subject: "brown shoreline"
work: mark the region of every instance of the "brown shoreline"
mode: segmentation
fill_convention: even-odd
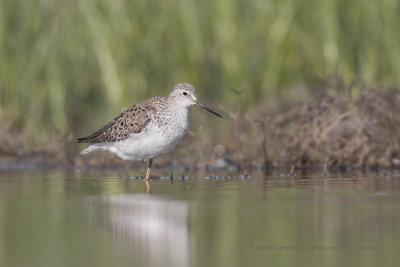
[[[298,168],[305,166],[325,166],[329,167],[348,166],[359,168],[364,167],[396,167],[400,165],[400,89],[391,89],[385,92],[370,89],[362,91],[358,97],[344,96],[338,93],[332,96],[326,91],[304,103],[294,105],[282,104],[280,109],[273,111],[261,106],[251,112],[231,112],[225,122],[229,130],[224,132],[220,129],[213,129],[206,138],[207,140],[195,140],[196,134],[190,133],[176,150],[169,155],[155,161],[155,166],[162,167],[176,165],[187,166],[194,169],[199,168],[215,167],[244,169],[249,168],[292,166]],[[2,166],[9,164],[16,166],[25,162],[35,166],[48,167],[58,166],[67,169],[84,167],[89,168],[125,168],[134,167],[141,168],[143,162],[125,162],[105,153],[99,153],[85,157],[79,155],[74,136],[66,133],[58,138],[59,142],[36,146],[29,149],[24,146],[23,135],[10,126],[2,129],[0,133],[0,162]]]

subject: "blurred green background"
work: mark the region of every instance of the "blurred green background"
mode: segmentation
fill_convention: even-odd
[[[22,1],[0,0],[0,124],[19,128],[29,140],[50,140],[55,133],[71,132],[76,135],[89,132],[103,125],[123,108],[154,95],[168,95],[174,85],[182,80],[195,84],[201,98],[215,106],[220,102],[227,107],[233,107],[238,96],[229,89],[247,87],[241,103],[246,108],[271,102],[283,92],[297,98],[304,96],[317,80],[337,71],[347,82],[355,81],[382,88],[399,85],[400,76],[400,3],[396,0],[323,0],[251,0],[245,1],[211,0],[196,1],[184,0],[112,0],[29,0]]]

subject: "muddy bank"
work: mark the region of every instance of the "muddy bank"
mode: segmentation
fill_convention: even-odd
[[[297,167],[323,165],[330,167],[344,166],[363,167],[397,167],[400,163],[400,148],[399,144],[400,128],[400,89],[392,89],[384,92],[373,90],[365,90],[355,98],[339,92],[332,95],[323,90],[307,102],[294,105],[285,105],[283,99],[281,108],[273,110],[261,105],[250,112],[232,111],[224,119],[229,121],[225,130],[216,129],[204,140],[198,141],[195,133],[191,132],[173,153],[156,161],[155,165],[159,167],[175,166],[180,168],[201,169],[209,169],[228,168],[232,170],[248,168],[291,166]],[[119,168],[142,167],[146,164],[140,162],[126,162],[106,153],[99,153],[84,157],[79,156],[74,134],[63,134],[48,144],[26,147],[23,134],[10,124],[2,127],[0,134],[0,168],[13,168],[38,166],[47,167],[74,168]],[[227,134],[221,136],[221,131]],[[218,133],[218,137],[213,136]]]
[[[275,166],[286,165],[305,166],[326,164],[328,166],[352,166],[356,167],[369,166],[397,166],[400,161],[399,153],[400,121],[400,90],[393,89],[383,93],[373,90],[366,90],[356,97],[341,96],[340,94],[330,95],[326,92],[316,96],[308,102],[289,109],[281,110],[277,113],[273,114],[261,107],[251,114],[240,114],[237,119],[238,129],[252,129],[248,131],[238,131],[237,138],[242,149],[248,149],[243,154],[243,159],[260,165]],[[264,162],[260,162],[260,155],[264,157]]]

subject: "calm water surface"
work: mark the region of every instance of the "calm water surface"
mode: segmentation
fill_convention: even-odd
[[[400,258],[400,171],[372,173],[336,173],[325,176],[318,172],[294,176],[278,172],[266,176],[260,173],[254,173],[249,176],[235,175],[217,179],[214,173],[198,173],[184,179],[177,177],[172,180],[165,178],[152,179],[149,189],[145,182],[116,173],[82,172],[0,172],[0,266],[211,266],[398,266]]]

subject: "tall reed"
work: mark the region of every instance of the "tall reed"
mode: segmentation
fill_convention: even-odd
[[[327,0],[323,1],[311,0],[252,0],[246,1],[206,0],[202,1],[184,0],[127,1],[123,0],[41,0],[21,1],[1,0],[0,8],[0,120],[3,124],[12,123],[23,130],[29,140],[52,138],[55,132],[71,131],[81,133],[86,129],[100,126],[106,118],[110,119],[124,107],[153,95],[167,95],[174,84],[180,81],[187,81],[196,85],[202,98],[214,98],[228,106],[234,104],[237,98],[228,87],[241,87],[244,83],[248,89],[242,100],[244,106],[257,105],[275,97],[280,92],[286,92],[300,98],[302,91],[298,88],[308,88],[317,79],[338,71],[348,81],[361,81],[371,85],[390,86],[400,84],[400,38],[399,23],[400,3],[394,0],[375,1],[371,0]]]

